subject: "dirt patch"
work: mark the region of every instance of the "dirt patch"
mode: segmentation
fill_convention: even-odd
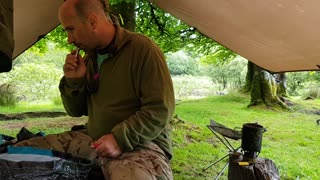
[[[300,110],[300,112],[308,114],[311,114],[320,115],[320,110],[315,110],[317,109],[313,110]]]
[[[53,118],[58,117],[65,116],[69,115],[65,112],[23,112],[25,113],[8,114],[0,114],[0,121],[7,120],[21,120],[27,118],[38,118],[42,117]]]
[[[0,121],[0,134],[2,134],[9,135],[15,137],[24,126],[26,128],[33,133],[37,133],[41,131],[47,134],[51,134],[60,133],[66,131],[70,131],[73,126],[78,125],[84,125],[87,121],[88,117],[85,116],[81,117],[77,117],[64,116],[60,117],[50,118],[45,117],[41,117],[33,119],[13,120]]]

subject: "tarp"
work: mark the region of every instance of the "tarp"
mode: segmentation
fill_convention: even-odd
[[[13,59],[19,55],[28,48],[30,47],[43,36],[52,30],[59,24],[58,15],[58,10],[59,6],[63,3],[63,0],[13,0],[13,20],[14,22],[13,27],[13,31],[15,44],[15,48],[13,54]]]
[[[200,32],[259,66],[273,72],[319,70],[320,62],[320,12],[319,14],[320,1],[316,0],[310,0],[306,1],[300,0],[254,0],[250,1],[232,0],[148,0],[162,9],[191,26],[196,27]]]
[[[314,0],[305,1],[299,0],[270,0],[266,1],[262,0],[252,1],[216,0],[148,0],[152,3],[191,26],[196,28],[205,35],[261,67],[273,72],[319,70],[320,62],[320,12],[319,14],[320,1]],[[13,57],[15,57],[33,44],[37,39],[51,30],[58,24],[57,12],[59,6],[64,0],[14,0],[14,30],[15,48]]]

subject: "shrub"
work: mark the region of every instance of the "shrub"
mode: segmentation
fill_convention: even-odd
[[[15,97],[15,92],[14,87],[10,84],[8,84],[4,83],[6,84],[1,84],[0,87],[0,106],[15,106],[17,102],[17,99]]]
[[[320,88],[318,87],[313,87],[309,88],[304,94],[304,97],[313,98],[313,99],[320,98]]]
[[[54,95],[58,92],[58,88],[59,80],[61,76],[61,70],[56,69],[54,63],[46,63],[48,64],[40,63],[33,63],[29,62],[31,63],[26,63],[22,66],[16,66],[12,72],[14,74],[13,81],[19,90],[20,91],[16,93],[20,95],[18,96],[24,95],[27,102],[28,101],[39,102],[44,101],[51,100]]]
[[[211,79],[213,83],[219,85],[219,87],[220,91],[227,90],[233,90],[238,89],[244,85],[245,81],[245,77],[247,69],[247,60],[244,59],[240,57],[237,57],[229,62],[210,64],[208,67],[207,73],[208,75]]]
[[[175,53],[169,54],[167,56],[167,63],[171,74],[174,75],[195,75],[199,73],[199,69],[197,61],[193,58],[189,56],[187,56],[184,52],[180,51]]]
[[[301,91],[305,86],[306,78],[308,75],[308,73],[306,72],[293,72],[289,73],[286,73],[286,80],[287,90],[290,96],[291,95],[295,96],[298,95],[302,95],[298,92]]]
[[[175,98],[178,99],[188,99],[204,97],[214,95],[217,91],[216,87],[212,82],[209,77],[201,76],[182,75],[180,76],[174,76],[172,77],[174,88],[175,94]]]
[[[52,101],[54,105],[58,105],[58,106],[62,105],[62,100],[60,96],[54,96],[53,98],[52,96]]]

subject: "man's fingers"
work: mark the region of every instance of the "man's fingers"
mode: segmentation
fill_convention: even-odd
[[[77,58],[73,55],[69,54],[68,54],[65,61],[64,67],[64,71],[69,70],[76,70],[76,68],[78,68]]]
[[[112,151],[111,153],[110,149],[106,148],[106,146],[105,145],[98,142],[98,141],[94,143],[93,144],[93,148],[94,146],[96,150],[98,155],[101,157],[112,157]]]
[[[112,134],[108,134],[101,137],[101,138],[94,142],[93,141],[92,147],[96,149],[97,153],[100,157],[104,157],[117,158],[122,152],[115,140],[113,135]]]
[[[68,54],[66,58],[65,63],[67,63],[71,62],[77,64],[78,58],[79,57],[77,57],[73,54]]]
[[[75,63],[66,63],[64,66],[64,70],[75,70],[77,67],[78,66],[73,64]]]
[[[107,157],[108,153],[107,150],[102,147],[99,147],[95,148],[97,152],[97,153],[99,156],[100,157]]]
[[[104,150],[97,152],[97,153],[99,157],[110,158],[116,158],[117,157],[114,153],[106,151],[102,151]]]

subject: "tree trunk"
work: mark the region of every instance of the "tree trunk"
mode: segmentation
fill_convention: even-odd
[[[253,78],[254,64],[252,62],[248,61],[247,68],[246,80],[245,85],[243,89],[244,93],[245,91],[246,93],[251,91],[251,89]]]
[[[135,5],[136,1],[135,0],[131,0],[130,3],[123,1],[119,3],[115,4],[111,6],[111,14],[112,14],[117,17],[118,20],[120,25],[126,29],[130,30],[131,31],[135,31]]]
[[[264,104],[268,106],[272,106],[279,105],[283,108],[287,109],[288,108],[286,104],[280,100],[278,96],[277,95],[277,88],[276,84],[275,79],[271,74],[254,64],[252,63],[248,63],[248,71],[246,80],[247,80],[245,89],[251,86],[250,94],[251,92],[251,101],[249,105],[248,104],[249,108],[251,106],[262,105]],[[250,84],[250,80],[252,80],[251,82]]]
[[[231,180],[280,180],[279,172],[276,166],[273,162],[272,160],[258,157],[258,158],[253,161],[255,162],[245,166],[243,166],[239,165],[239,162],[243,162],[242,154],[240,157],[236,157],[231,155],[229,158],[229,166],[228,179]]]
[[[277,95],[281,97],[287,97],[286,84],[286,77],[285,73],[278,73],[280,74],[276,74],[277,84]]]

